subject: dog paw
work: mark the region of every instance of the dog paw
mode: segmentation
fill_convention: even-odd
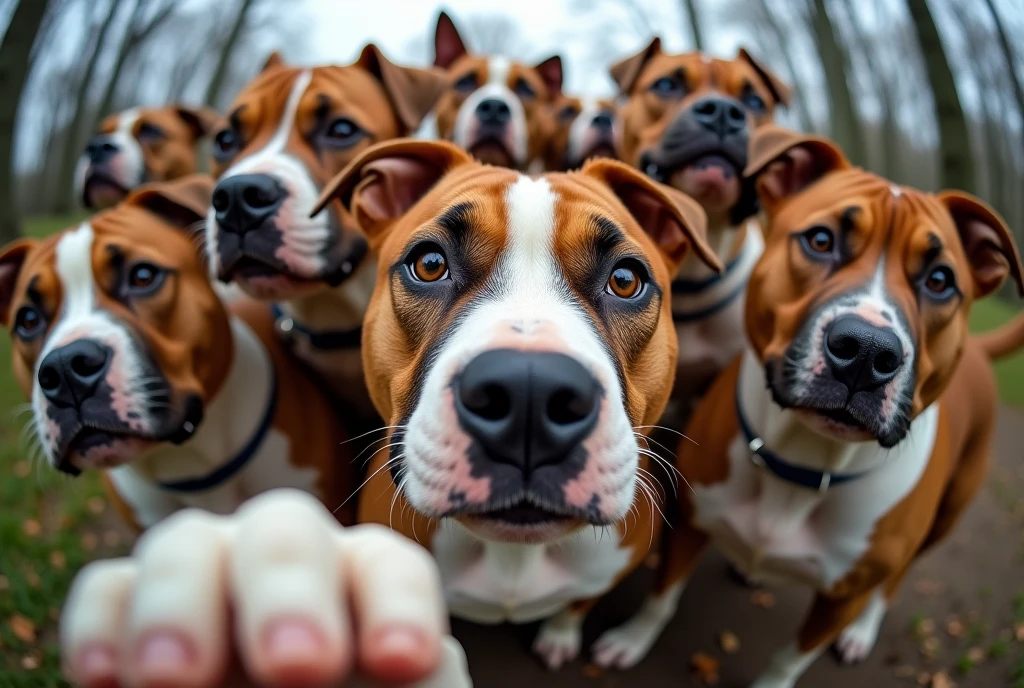
[[[603,634],[594,645],[593,656],[596,664],[604,668],[628,669],[636,665],[650,651],[665,624],[642,612],[626,623]]]
[[[835,649],[844,664],[854,664],[864,661],[870,653],[876,641],[885,612],[885,602],[877,592],[860,617],[842,631],[835,644]]]
[[[543,624],[533,645],[533,650],[550,670],[556,670],[574,660],[579,654],[582,641],[582,633],[581,624],[571,620],[567,620],[562,614],[547,621]]]
[[[796,684],[795,680],[780,679],[773,677],[762,677],[755,681],[749,688],[794,688]]]

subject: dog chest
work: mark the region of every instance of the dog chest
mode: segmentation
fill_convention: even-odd
[[[454,616],[481,623],[530,622],[553,615],[573,601],[599,596],[609,590],[630,559],[630,550],[621,545],[619,532],[614,528],[588,528],[565,541],[549,544],[502,543],[478,540],[458,524],[445,524],[434,537],[432,551],[440,570],[449,609]]]

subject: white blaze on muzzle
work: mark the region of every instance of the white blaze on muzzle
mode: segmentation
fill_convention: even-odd
[[[493,57],[488,60],[488,82],[472,93],[463,103],[458,111],[454,128],[453,139],[456,144],[468,150],[481,141],[478,134],[481,125],[477,111],[480,103],[492,99],[502,102],[509,108],[510,118],[504,129],[504,134],[501,141],[507,148],[517,166],[521,167],[526,164],[528,155],[528,127],[524,108],[519,98],[507,85],[509,71],[511,67],[510,61],[503,57]]]

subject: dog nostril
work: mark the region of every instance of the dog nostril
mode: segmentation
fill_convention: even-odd
[[[899,365],[899,359],[895,352],[889,351],[883,351],[876,356],[873,362],[873,366],[876,372],[880,374],[887,375],[896,371]]]
[[[215,211],[222,213],[227,211],[230,205],[230,198],[228,192],[223,189],[217,189],[213,195],[212,200],[212,204]]]
[[[860,343],[855,337],[849,336],[838,337],[830,338],[828,343],[829,351],[837,358],[844,360],[852,360],[856,358],[860,351]]]
[[[102,146],[102,150],[106,152],[116,152],[117,148],[113,143],[109,142],[105,142]]]
[[[496,421],[507,417],[511,414],[512,403],[508,390],[497,384],[487,384],[474,389],[464,390],[462,397],[463,405],[475,415],[486,420]]]
[[[93,375],[102,369],[104,361],[96,357],[91,357],[84,355],[78,355],[71,358],[71,368],[74,373],[81,377],[88,377]]]
[[[745,114],[738,106],[734,105],[729,105],[728,114],[729,118],[734,122],[745,122]]]
[[[698,114],[708,116],[716,114],[717,105],[714,102],[706,101],[699,104],[693,110]]]
[[[61,381],[60,376],[55,367],[50,366],[46,366],[41,368],[38,374],[38,382],[42,390],[51,391],[58,389]]]
[[[251,186],[244,189],[242,194],[243,202],[248,206],[252,208],[263,208],[271,206],[275,203],[276,199],[270,191],[258,186]]]
[[[592,402],[575,391],[570,389],[562,389],[555,392],[548,401],[547,414],[549,420],[558,425],[569,425],[580,422],[588,417],[593,408]]]

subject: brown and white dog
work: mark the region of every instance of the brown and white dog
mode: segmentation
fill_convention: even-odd
[[[372,463],[371,476],[362,492],[359,521],[386,524],[430,548],[437,562],[452,614],[482,623],[546,621],[534,646],[552,669],[578,653],[583,618],[595,601],[640,564],[661,527],[644,435],[660,415],[671,389],[676,347],[667,294],[670,274],[690,251],[717,265],[704,240],[704,217],[698,205],[680,193],[657,184],[623,163],[595,159],[576,172],[529,177],[513,170],[482,165],[451,143],[408,140],[379,145],[359,158],[328,187],[324,203],[338,196],[366,233],[379,261],[377,284],[366,318],[363,353],[370,393],[389,430]]]
[[[861,661],[873,646],[886,609],[917,555],[945,536],[984,481],[996,414],[996,391],[988,352],[967,331],[972,302],[994,291],[1009,275],[1023,292],[1022,270],[1010,231],[994,211],[966,193],[948,190],[935,195],[903,187],[849,165],[839,150],[827,140],[769,127],[756,135],[750,165],[766,215],[766,249],[751,277],[745,316],[749,337],[747,350],[721,375],[697,409],[687,431],[696,444],[681,446],[678,467],[694,491],[680,491],[682,518],[667,538],[656,592],[640,614],[599,642],[598,662],[627,667],[643,656],[673,612],[687,580],[708,542],[714,542],[741,571],[755,580],[803,584],[818,594],[795,642],[780,652],[755,685],[759,688],[789,688],[833,640],[845,662]],[[1021,345],[1024,333],[1016,323],[1008,329]]]
[[[181,507],[195,506],[228,514],[247,498],[274,487],[299,487],[336,507],[350,495],[349,460],[329,404],[290,359],[277,340],[267,308],[255,302],[235,301],[229,314],[214,291],[193,230],[205,215],[214,181],[207,176],[195,175],[168,183],[144,185],[131,194],[126,201],[48,239],[18,241],[0,252],[0,316],[12,335],[14,376],[31,403],[35,436],[48,464],[70,475],[102,468],[125,516],[139,528],[147,528]]]
[[[562,59],[557,55],[531,66],[500,56],[482,56],[469,53],[450,16],[441,11],[435,31],[435,66],[448,72],[448,88],[438,103],[435,112],[438,137],[455,143],[483,162],[525,171],[541,163],[551,131],[550,103],[561,92],[563,77]]]
[[[616,105],[613,100],[575,97],[560,93],[550,107],[553,124],[553,132],[549,139],[545,155],[545,171],[565,171],[579,168],[590,157],[618,158],[618,142],[621,137],[621,124],[618,118]]]
[[[747,163],[750,137],[757,128],[770,121],[776,108],[789,102],[789,89],[777,77],[742,48],[732,60],[714,59],[702,53],[664,54],[656,37],[645,49],[613,66],[610,72],[627,100],[620,112],[622,123],[622,159],[699,201],[708,216],[708,240],[726,269],[722,274],[712,273],[703,263],[691,259],[682,265],[673,282],[673,312],[679,343],[679,362],[674,397],[680,405],[671,422],[682,422],[698,397],[743,346],[743,296],[749,275],[764,246],[755,214],[757,198],[752,188],[745,188],[741,175]]]
[[[146,182],[170,181],[197,172],[197,142],[210,134],[219,121],[219,115],[211,109],[203,107],[168,106],[161,108],[134,108],[108,117],[101,122],[98,133],[90,139],[75,171],[75,193],[86,208],[98,210],[112,206],[123,200],[131,190]]]
[[[353,65],[304,68],[286,65],[275,52],[260,75],[244,89],[230,108],[226,126],[217,133],[214,140],[215,172],[219,178],[207,219],[207,249],[214,272],[222,282],[233,282],[254,298],[280,303],[277,325],[296,353],[319,373],[357,416],[374,415],[365,389],[359,351],[362,322],[377,270],[361,233],[338,203],[311,219],[311,211],[324,185],[369,145],[411,133],[433,105],[446,83],[440,72],[395,66],[374,45],[367,45]]]

